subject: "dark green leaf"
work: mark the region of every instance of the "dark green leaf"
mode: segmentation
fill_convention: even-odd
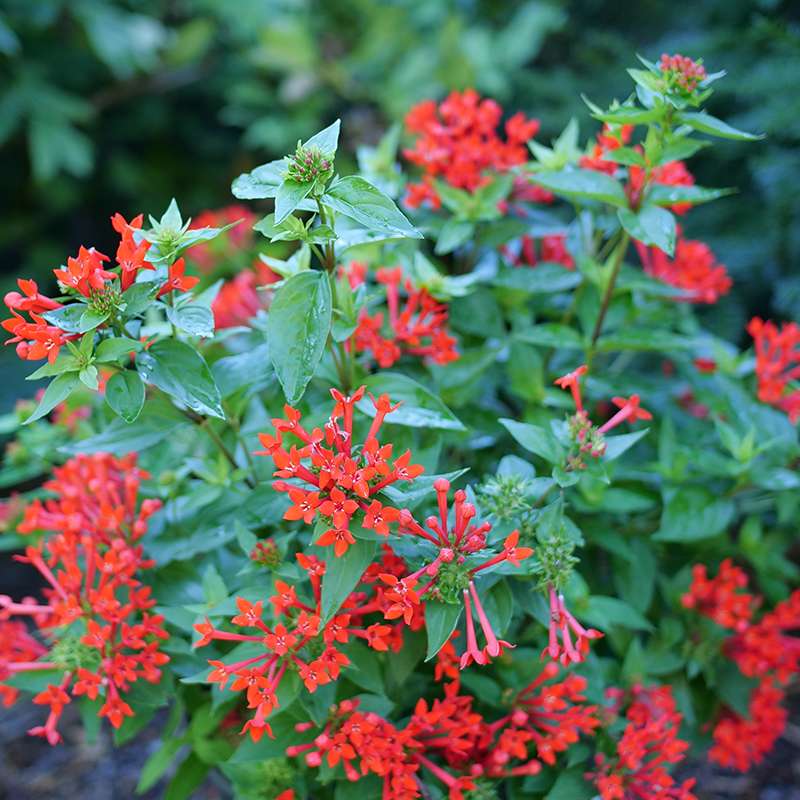
[[[572,289],[581,283],[582,277],[579,272],[566,269],[563,265],[545,262],[533,267],[519,267],[502,269],[492,281],[493,286],[523,291],[532,294],[554,293]]]
[[[327,274],[315,271],[305,271],[292,276],[277,291],[272,302],[268,318],[267,331],[270,357],[289,405],[295,405],[303,395],[323,356],[331,326],[332,314],[332,296]]]
[[[461,614],[463,607],[461,603],[451,604],[430,600],[425,605],[425,624],[428,640],[426,655],[426,661],[432,660],[448,640],[455,629]]]
[[[145,396],[145,390],[144,385],[138,373],[133,370],[124,370],[113,374],[106,384],[105,397],[106,401],[115,413],[127,423],[132,423],[139,415],[144,404]]]
[[[191,335],[203,337],[210,337],[214,335],[214,318],[211,308],[198,302],[189,302],[178,307],[166,306],[167,319],[178,329]]]
[[[586,608],[579,613],[583,620],[603,631],[610,626],[619,626],[635,630],[651,630],[652,626],[643,615],[627,603],[617,598],[594,595],[589,598]]]
[[[684,486],[668,495],[662,516],[660,529],[653,537],[657,541],[680,542],[689,542],[717,536],[728,526],[733,518],[735,509],[732,501],[717,497],[707,489],[697,486]]]
[[[377,547],[376,542],[362,539],[356,539],[342,556],[338,557],[332,556],[327,558],[327,568],[322,583],[321,612],[323,622],[330,620],[336,613],[344,601],[357,585],[366,569],[373,560]]]
[[[498,420],[509,432],[515,440],[527,450],[543,458],[553,464],[559,464],[564,458],[565,454],[563,448],[550,431],[535,425],[502,418]]]
[[[196,413],[225,419],[219,390],[204,359],[197,351],[185,343],[170,338],[155,343],[146,351],[139,353],[137,357],[137,366],[140,374],[145,381],[155,386],[173,397]]]
[[[569,348],[582,349],[584,343],[577,331],[566,325],[555,323],[544,323],[520,330],[514,337],[525,342],[542,346],[564,349]]]

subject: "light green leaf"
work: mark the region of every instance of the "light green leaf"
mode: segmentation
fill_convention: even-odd
[[[24,424],[28,424],[43,417],[55,408],[55,407],[66,399],[79,382],[79,378],[77,373],[72,372],[59,375],[48,385],[37,407]]]
[[[766,134],[753,134],[739,130],[705,112],[684,112],[679,115],[678,121],[685,123],[697,131],[722,138],[745,141],[756,141],[764,138]]]
[[[618,217],[625,230],[635,239],[648,246],[656,246],[670,256],[674,253],[676,237],[676,223],[674,215],[665,209],[655,205],[648,205],[637,212],[624,208],[618,210]]]
[[[527,450],[543,458],[554,465],[562,462],[565,456],[563,448],[551,433],[544,428],[531,424],[518,422],[510,419],[501,418],[497,421],[506,428],[515,440]]]
[[[383,231],[411,238],[423,238],[402,213],[390,197],[359,176],[349,176],[337,180],[332,183],[323,197],[322,202],[336,211],[373,231]]]
[[[618,181],[604,173],[592,170],[571,168],[555,172],[539,172],[528,175],[530,181],[563,197],[598,201],[621,207],[627,207],[627,199],[622,186]]]

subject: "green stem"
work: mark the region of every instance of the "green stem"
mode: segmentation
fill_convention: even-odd
[[[602,300],[600,310],[593,331],[587,357],[587,366],[591,369],[591,364],[595,351],[595,347],[601,331],[612,298],[616,283],[630,239],[628,232],[624,230],[621,238],[614,253],[614,260]]]
[[[211,426],[209,419],[190,410],[185,409],[181,412],[195,424],[206,432],[211,440],[217,447],[234,470],[239,469],[238,465],[233,454],[219,435]],[[246,476],[244,480],[250,488],[255,488],[256,484],[254,480],[251,476]]]
[[[325,255],[324,264],[327,271],[332,274],[335,269],[336,262],[334,245],[332,241],[325,242]],[[317,197],[316,200],[319,213],[320,221],[323,225],[327,225],[331,227],[327,211],[320,197]]]

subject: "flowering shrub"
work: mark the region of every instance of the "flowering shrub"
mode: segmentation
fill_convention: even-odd
[[[169,798],[188,797],[213,769],[243,798],[601,798],[605,800],[693,800],[694,778],[671,773],[690,753],[742,771],[765,758],[786,724],[785,690],[800,664],[798,569],[787,557],[797,518],[798,333],[794,323],[751,320],[755,357],[714,335],[695,308],[723,301],[732,280],[705,243],[685,237],[694,207],[730,193],[697,185],[686,162],[715,139],[754,140],[703,110],[716,80],[697,60],[667,55],[630,72],[636,91],[605,109],[588,102],[602,129],[583,147],[574,120],[550,146],[535,139],[539,123],[468,90],[410,110],[400,169],[398,132],[359,153],[363,175],[337,174],[338,122],[232,183],[239,201],[270,201],[265,218],[242,204],[184,221],[174,200],[161,217],[111,218],[120,241],[115,260],[87,246],[55,272],[53,293],[24,278],[6,298],[5,328],[21,359],[43,362],[30,378],[50,380],[35,404],[22,402],[6,426],[17,431],[0,477],[28,487],[0,509],[5,544],[42,579],[36,598],[0,595],[0,698],[49,707],[31,733],[59,743],[58,718],[77,706],[89,738],[104,717],[123,743],[157,716],[164,740],[142,769],[140,792],[167,776]]]

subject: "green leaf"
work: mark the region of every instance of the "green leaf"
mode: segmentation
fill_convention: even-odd
[[[226,398],[244,387],[249,387],[254,390],[265,388],[275,376],[269,356],[269,349],[266,343],[251,343],[249,350],[222,358],[214,362],[211,367],[213,375],[223,398]]]
[[[143,344],[139,341],[125,337],[114,337],[100,342],[95,352],[95,361],[102,363],[106,363],[115,362],[127,356],[131,353],[135,353],[142,349]]]
[[[172,739],[161,742],[160,747],[152,753],[142,767],[136,789],[137,794],[141,794],[147,791],[156,783],[172,764],[184,742],[180,739]]]
[[[53,364],[46,362],[32,373],[26,377],[26,380],[38,380],[44,377],[52,377],[67,372],[74,372],[78,370],[78,361],[74,356],[62,352]]]
[[[434,658],[448,640],[455,629],[462,612],[462,603],[452,604],[430,600],[425,605],[425,624],[427,635],[427,641],[426,662]]]
[[[292,276],[277,291],[273,299],[268,316],[267,327],[269,354],[289,405],[295,405],[303,395],[323,356],[332,321],[332,299],[330,285],[327,274],[316,271],[305,271]]]
[[[107,403],[118,416],[128,423],[132,423],[139,415],[144,404],[145,396],[145,387],[138,373],[133,370],[124,370],[113,374],[106,384],[105,398]]]
[[[627,603],[617,598],[598,595],[593,595],[588,600],[586,608],[581,611],[579,615],[585,621],[604,632],[609,626],[618,626],[634,630],[650,631],[652,627],[646,618],[639,612]]]
[[[147,411],[132,424],[127,423],[120,419],[115,420],[104,430],[100,433],[82,440],[65,445],[60,448],[62,452],[73,455],[78,453],[104,451],[120,456],[132,452],[140,452],[152,446],[164,441],[166,437],[173,434],[180,428],[190,424],[185,420],[176,416],[177,412],[170,407],[171,414],[153,414],[150,410],[151,402]]]
[[[505,427],[515,440],[527,450],[543,458],[553,464],[558,464],[563,461],[565,454],[563,448],[551,433],[544,428],[531,424],[518,422],[510,419],[502,418],[498,422]]]
[[[222,408],[219,390],[203,357],[195,349],[184,343],[170,338],[155,343],[146,351],[139,353],[137,357],[137,368],[143,379],[170,395],[197,413],[223,419],[225,415]]]
[[[755,141],[765,138],[765,134],[753,134],[739,130],[705,112],[682,112],[677,120],[686,124],[699,132],[722,138],[745,141]]]
[[[392,233],[411,238],[422,238],[422,236],[400,211],[392,199],[360,176],[348,176],[332,183],[321,201],[348,218],[352,219],[370,230]]]
[[[147,281],[143,282],[138,282],[129,287],[122,295],[122,299],[124,304],[124,312],[127,317],[137,316],[144,313],[151,305],[160,287],[158,282],[153,281]]]
[[[661,351],[669,353],[675,350],[691,348],[693,344],[692,340],[683,336],[664,330],[644,328],[628,328],[599,338],[597,342],[597,350],[601,352],[622,351]]]
[[[625,124],[642,125],[657,121],[664,116],[664,109],[658,107],[650,109],[642,109],[631,106],[622,106],[620,108],[600,113],[595,113],[591,116],[601,121],[616,124]]]
[[[211,308],[199,302],[190,302],[177,307],[171,306],[166,306],[166,314],[169,321],[178,329],[191,335],[209,338],[214,335],[214,318]]]
[[[231,188],[233,195],[239,199],[259,199],[272,198],[276,196],[278,188],[283,181],[286,170],[286,160],[282,158],[260,166],[248,173],[241,174],[233,182]]]
[[[542,172],[530,174],[529,179],[534,183],[556,194],[570,199],[599,201],[620,207],[627,207],[627,199],[622,185],[612,177],[604,173],[592,170],[572,168],[554,172]]]
[[[55,408],[57,405],[65,400],[80,381],[77,373],[72,372],[59,375],[48,385],[37,407],[31,415],[25,422],[26,425],[43,417]]]
[[[699,486],[686,486],[670,492],[667,496],[659,531],[653,536],[654,540],[672,542],[691,542],[713,537],[724,531],[734,517],[735,507],[732,501],[719,498],[707,489]]]
[[[674,253],[676,238],[676,223],[674,215],[665,209],[654,205],[648,205],[636,212],[626,208],[617,210],[618,217],[625,230],[635,239],[646,245],[658,247],[670,256]]]
[[[326,558],[327,566],[322,582],[321,613],[323,623],[329,621],[336,613],[344,601],[357,585],[366,569],[373,560],[377,547],[376,542],[363,539],[356,539],[342,556],[336,557],[331,555]]]
[[[736,189],[722,188],[717,189],[698,186],[669,185],[655,183],[647,193],[647,202],[662,206],[667,206],[686,202],[696,205],[702,204],[735,193]]]
[[[453,218],[449,218],[442,227],[439,233],[434,251],[438,255],[443,255],[451,252],[463,244],[471,238],[474,232],[475,227],[473,223],[465,221],[459,221]]]
[[[403,374],[391,372],[381,372],[370,376],[364,381],[369,391],[376,396],[386,393],[394,404],[402,400],[402,405],[386,417],[387,423],[419,428],[427,428],[457,431],[467,430],[462,423],[437,395],[433,394],[430,390]],[[375,416],[375,409],[371,400],[365,397],[358,404],[359,409],[371,417]]]
[[[314,181],[310,181],[303,183],[289,179],[285,179],[278,188],[275,199],[275,214],[274,223],[279,226],[300,204],[308,195],[314,186]]]
[[[602,458],[605,461],[613,461],[619,457],[648,433],[649,429],[645,429],[631,433],[605,437],[606,448]]]
[[[314,147],[318,148],[324,154],[334,157],[337,151],[340,131],[340,120],[336,119],[331,125],[309,138],[303,145],[305,148]]]
[[[545,800],[590,800],[596,796],[596,791],[593,785],[586,781],[584,775],[585,771],[583,767],[560,771],[556,780],[552,787],[545,797]]]
[[[720,665],[715,689],[724,703],[742,717],[749,719],[751,715],[750,708],[750,702],[753,693],[759,682],[757,678],[749,678],[742,674],[735,663],[727,659]]]
[[[559,264],[544,262],[533,268],[529,267],[516,267],[500,270],[492,282],[494,286],[526,292],[532,294],[554,293],[569,290],[580,284],[583,276],[577,271],[567,269]]]
[[[165,791],[162,800],[186,800],[193,796],[194,792],[203,782],[210,768],[209,764],[205,764],[192,752],[180,765]]]
[[[583,349],[583,341],[580,335],[571,327],[557,323],[543,323],[522,330],[515,334],[515,338],[525,342],[542,346],[564,349],[568,348]]]
[[[71,333],[76,333],[80,332],[81,320],[87,310],[87,306],[83,303],[77,303],[44,312],[41,315],[46,321],[66,332]]]

